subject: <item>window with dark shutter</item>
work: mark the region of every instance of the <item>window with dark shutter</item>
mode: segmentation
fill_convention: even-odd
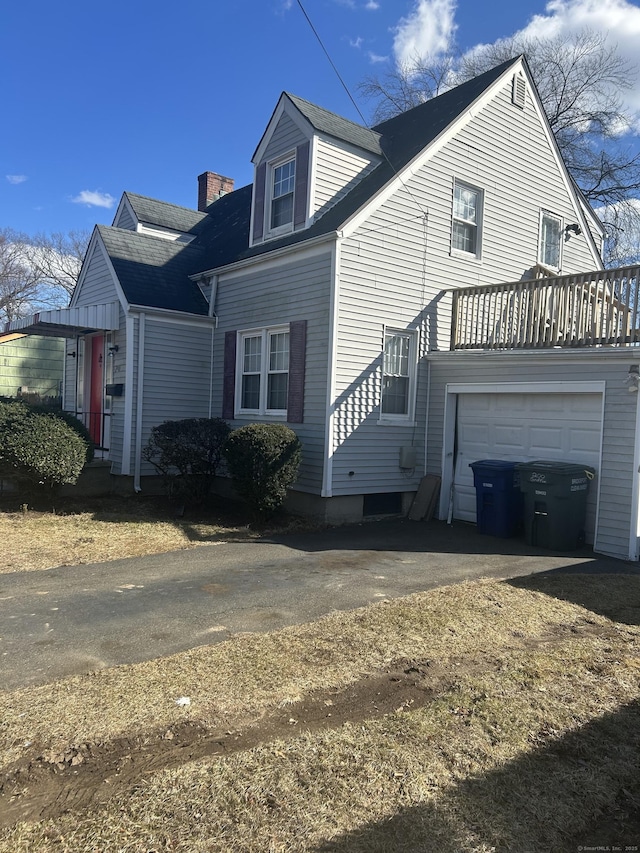
[[[298,227],[306,224],[308,184],[308,174],[310,147],[310,143],[307,141],[297,147],[296,158],[295,191],[294,214],[294,227]]]
[[[228,331],[225,335],[223,395],[223,418],[232,419],[237,415],[275,415],[286,414],[287,422],[302,423],[304,416],[304,392],[306,345],[306,320],[292,322],[287,326],[245,331]]]
[[[261,240],[264,234],[264,218],[265,200],[266,172],[267,168],[266,163],[262,163],[256,170],[256,179],[254,187],[254,210],[253,233],[253,241]]]

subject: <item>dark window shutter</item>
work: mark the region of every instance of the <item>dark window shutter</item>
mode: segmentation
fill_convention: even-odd
[[[264,232],[264,218],[265,196],[266,172],[266,163],[262,163],[256,170],[256,178],[254,186],[254,208],[253,239],[254,241],[262,239]]]
[[[233,419],[235,412],[235,389],[236,367],[236,350],[237,332],[228,330],[225,334],[224,357],[223,384],[223,396],[222,415],[223,419]]]
[[[305,224],[307,207],[309,158],[310,154],[310,143],[307,141],[297,147],[295,170],[294,222],[294,227],[300,226]]]
[[[304,423],[304,396],[307,320],[290,322],[290,349],[287,421],[291,423]]]

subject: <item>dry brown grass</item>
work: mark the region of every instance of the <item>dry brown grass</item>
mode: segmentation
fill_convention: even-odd
[[[0,573],[41,570],[59,566],[98,562],[190,548],[222,541],[242,541],[257,536],[260,531],[250,529],[243,517],[220,504],[213,504],[209,509],[176,517],[175,509],[162,499],[126,498],[86,499],[81,503],[60,500],[54,512],[29,509],[22,511],[0,510]],[[285,520],[283,526],[297,523],[293,520]]]
[[[0,696],[0,745],[7,760],[78,742],[98,742],[128,732],[140,733],[188,718],[216,728],[231,715],[255,718],[286,702],[294,718],[296,701],[311,690],[336,689],[399,658],[435,661],[452,676],[445,690],[425,707],[271,743],[224,758],[202,760],[156,774],[100,809],[66,815],[56,820],[15,826],[0,842],[0,853],[26,851],[185,851],[363,853],[546,851],[577,849],[573,840],[623,787],[637,785],[640,762],[640,633],[637,603],[640,599],[640,578],[629,576],[571,576],[543,582],[474,582],[431,591],[260,636],[248,635],[162,660],[114,669]],[[192,705],[180,709],[174,701],[180,695],[190,696]]]

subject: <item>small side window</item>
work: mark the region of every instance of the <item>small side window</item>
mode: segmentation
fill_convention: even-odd
[[[482,218],[483,194],[481,190],[456,180],[454,184],[452,229],[451,242],[452,252],[461,253],[480,257],[480,230]]]
[[[542,211],[541,215],[540,224],[538,263],[553,270],[559,270],[561,266],[562,228],[562,218],[549,212]]]
[[[386,329],[384,336],[384,346],[382,364],[382,383],[380,417],[380,421],[412,421],[414,416],[416,373],[416,333]]]

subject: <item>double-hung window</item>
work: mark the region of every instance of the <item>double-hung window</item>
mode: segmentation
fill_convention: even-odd
[[[295,164],[295,156],[286,161],[271,166],[271,200],[269,229],[273,231],[292,225],[294,213]]]
[[[482,213],[483,194],[481,190],[455,180],[454,184],[451,246],[454,252],[459,252],[480,257],[480,232]]]
[[[382,364],[381,421],[412,421],[414,416],[416,367],[416,334],[411,332],[386,329],[384,337],[384,346]]]
[[[239,411],[256,414],[286,414],[287,410],[289,371],[289,328],[283,327],[240,333],[237,377],[239,385],[237,389],[237,399],[239,403]]]
[[[561,265],[562,223],[561,217],[545,211],[541,211],[538,262],[546,267],[555,270],[559,270]]]

